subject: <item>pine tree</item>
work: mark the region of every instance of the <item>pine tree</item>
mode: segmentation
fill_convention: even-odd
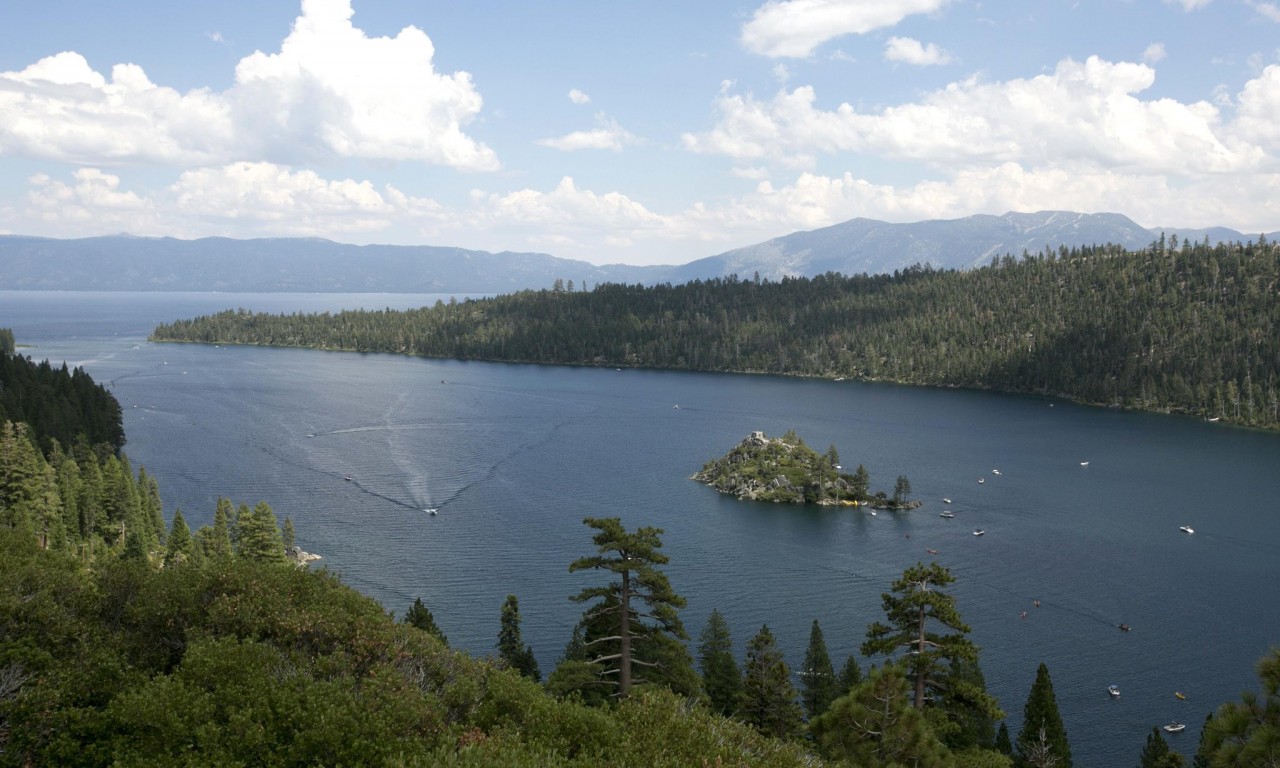
[[[1037,675],[1025,704],[1023,725],[1016,740],[1017,753],[1019,764],[1036,768],[1071,768],[1071,755],[1066,733],[1058,708],[1047,666],[1041,662],[1038,668]]]
[[[818,620],[812,622],[809,642],[800,674],[802,682],[801,697],[807,716],[811,719],[821,714],[840,693],[836,676]]]
[[[999,726],[995,741],[995,748],[1002,754],[1009,756],[1013,756],[1013,748],[1007,725],[1003,720]]]
[[[1184,760],[1181,754],[1172,751],[1159,730],[1156,726],[1148,736],[1145,746],[1141,754],[1140,763],[1140,768],[1183,768]]]
[[[599,554],[576,559],[569,567],[570,572],[589,569],[603,570],[618,575],[619,581],[603,586],[586,588],[570,599],[580,603],[599,601],[589,613],[607,620],[612,631],[610,635],[596,638],[595,642],[611,641],[607,653],[596,655],[593,660],[616,676],[617,695],[627,697],[634,682],[633,666],[652,668],[656,666],[662,635],[685,640],[686,634],[676,611],[686,605],[685,599],[674,592],[665,574],[655,567],[670,561],[661,551],[661,529],[646,526],[628,534],[618,518],[585,518],[584,523],[597,531],[593,539]],[[647,616],[650,622],[641,621]]]
[[[717,609],[713,609],[699,638],[698,655],[702,676],[702,684],[713,709],[727,716],[733,715],[737,708],[742,688],[741,673],[733,656],[731,636],[727,622]]]
[[[889,623],[876,622],[869,626],[862,649],[863,655],[883,654],[887,656],[902,654],[901,661],[914,688],[913,702],[916,709],[923,709],[927,702],[937,702],[945,709],[954,705],[957,684],[966,682],[963,677],[953,674],[962,663],[977,663],[978,649],[966,636],[970,628],[962,622],[953,597],[940,590],[956,581],[947,569],[936,563],[925,565],[917,563],[892,585],[892,592],[882,594],[882,603]],[[994,719],[1003,716],[994,700],[985,691],[964,685],[965,707],[980,706]],[[948,634],[942,634],[936,628],[954,630]]]
[[[294,525],[290,518],[286,515],[282,529],[282,540],[284,548],[287,552],[292,550],[296,545],[296,533]]]
[[[414,603],[406,613],[402,622],[426,632],[434,636],[447,646],[448,642],[447,638],[436,624],[432,615],[420,598],[415,598]]]
[[[909,682],[898,665],[886,665],[871,670],[865,679],[845,695],[834,701],[827,711],[810,723],[810,729],[823,754],[853,766],[914,766],[918,768],[942,768],[951,765],[949,752],[932,731],[924,713],[912,705]]]
[[[839,673],[837,682],[839,695],[845,695],[855,686],[859,684],[862,680],[862,672],[857,659],[855,655],[850,654],[847,658]]]
[[[240,558],[257,562],[281,563],[285,561],[283,541],[274,512],[266,502],[259,502],[250,513],[238,515],[239,543],[237,554]]]
[[[790,672],[768,626],[764,625],[748,644],[742,698],[739,712],[742,719],[764,734],[784,739],[796,737],[803,727],[802,712],[797,700],[797,694],[790,680]]]
[[[1280,648],[1273,648],[1256,665],[1262,688],[1262,692],[1246,691],[1239,702],[1227,702],[1221,706],[1204,727],[1196,761],[1203,759],[1210,768],[1268,768],[1276,764],[1276,756],[1280,754]]]
[[[519,611],[518,598],[514,595],[508,595],[501,609],[500,629],[497,646],[500,658],[510,667],[516,670],[522,675],[537,681],[541,681],[541,675],[531,647],[523,644],[520,629],[521,619]]]
[[[226,562],[233,557],[233,545],[230,533],[231,525],[231,516],[234,510],[231,502],[225,498],[219,498],[215,508],[213,525],[202,527],[197,533],[197,539],[202,557],[209,561],[218,562]]]
[[[195,545],[188,526],[182,514],[180,509],[175,509],[174,517],[168,538],[164,563],[166,568],[174,567],[191,560],[195,551]]]

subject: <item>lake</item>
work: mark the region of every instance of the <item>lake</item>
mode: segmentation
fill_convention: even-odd
[[[180,507],[193,528],[209,522],[219,495],[252,505],[262,499],[297,526],[299,544],[354,587],[400,615],[420,596],[454,647],[482,656],[494,652],[504,596],[519,596],[524,632],[545,675],[555,666],[581,609],[567,598],[602,579],[595,573],[568,573],[570,561],[593,552],[586,516],[618,516],[626,527],[660,526],[672,585],[690,603],[681,616],[694,643],[713,607],[725,614],[739,649],[767,622],[794,669],[802,661],[812,620],[819,619],[836,667],[863,642],[866,625],[882,617],[880,597],[909,565],[936,559],[958,578],[951,591],[979,646],[988,687],[1004,707],[1014,737],[1038,663],[1048,665],[1077,766],[1135,765],[1150,728],[1177,719],[1189,728],[1166,739],[1184,754],[1193,753],[1205,714],[1258,685],[1253,664],[1280,640],[1280,614],[1270,590],[1280,572],[1280,436],[1176,417],[1090,408],[1042,398],[797,378],[481,363],[287,349],[148,344],[144,337],[156,323],[237,307],[276,312],[415,307],[449,297],[369,294],[91,294],[0,291],[0,327],[11,327],[28,355],[83,367],[122,402],[130,460],[157,476],[168,515]],[[688,479],[705,461],[726,452],[754,430],[778,436],[792,428],[819,452],[834,444],[846,469],[865,464],[875,489],[892,492],[897,475],[908,476],[921,509],[899,514],[737,502]]]

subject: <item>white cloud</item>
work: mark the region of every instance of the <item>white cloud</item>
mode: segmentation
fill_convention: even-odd
[[[1185,11],[1189,12],[1200,8],[1207,7],[1213,0],[1164,0],[1167,4],[1180,6]]]
[[[893,37],[886,43],[884,55],[886,60],[902,62],[919,66],[940,65],[949,63],[953,60],[950,54],[933,43],[925,45],[915,39],[900,37]]]
[[[1280,149],[1280,121],[1276,120],[1280,112],[1280,65],[1272,65],[1265,68],[1259,77],[1246,83],[1243,91],[1236,96],[1237,107],[1235,128],[1242,139],[1262,145],[1274,152]]]
[[[184,94],[152,84],[137,65],[119,64],[112,69],[110,81],[90,68],[82,54],[65,52],[42,59],[20,72],[0,72],[0,147],[0,154],[21,155],[75,163],[116,164],[130,162],[167,163],[203,163],[221,154],[234,134],[230,112],[224,100],[201,89]]]
[[[878,0],[874,3],[863,0],[771,0],[758,8],[741,30],[741,41],[746,48],[756,53],[771,57],[807,57],[819,46],[832,39],[850,34],[862,34],[895,25],[910,15],[935,12],[948,4],[951,0]]]
[[[1161,43],[1156,42],[1147,46],[1143,53],[1143,61],[1148,64],[1153,64],[1162,60],[1167,56],[1165,46]]]
[[[24,155],[88,165],[134,162],[205,165],[232,161],[341,157],[429,162],[469,170],[494,170],[500,165],[494,152],[462,131],[480,111],[482,102],[467,73],[439,74],[431,64],[435,49],[426,34],[411,26],[394,38],[370,38],[352,26],[350,0],[304,0],[301,13],[277,54],[256,52],[238,62],[235,86],[221,94],[198,88],[185,94],[152,83],[141,68],[130,63],[113,66],[109,80],[91,68],[81,54],[67,51],[41,60],[19,72],[0,72],[0,154]]]
[[[1155,71],[1143,64],[1111,63],[1092,56],[1082,63],[1067,59],[1060,62],[1052,74],[988,84],[972,78],[930,93],[918,102],[887,107],[877,113],[860,113],[846,103],[830,111],[815,109],[816,94],[810,86],[781,91],[769,102],[723,89],[715,102],[721,119],[709,132],[683,135],[685,148],[698,152],[723,154],[738,160],[791,164],[810,162],[815,154],[868,153],[891,159],[921,161],[944,169],[1014,162],[1032,165],[1092,166],[1178,174],[1217,173],[1249,169],[1266,159],[1260,148],[1241,143],[1222,128],[1218,108],[1206,102],[1184,104],[1170,99],[1142,100],[1137,95],[1154,83]]]
[[[632,134],[624,129],[614,120],[599,113],[596,117],[597,127],[592,130],[572,132],[562,137],[543,139],[536,142],[540,145],[567,151],[586,149],[607,149],[620,152],[624,146],[636,143],[638,139]]]
[[[576,88],[569,90],[568,97],[572,103],[581,105],[589,103],[591,100],[589,95],[582,91]]]
[[[470,170],[495,170],[499,165],[494,152],[464,134],[462,130],[481,110],[482,100],[465,71],[446,75],[434,71],[434,45],[425,33],[410,25],[393,38],[370,38],[352,25],[350,0],[303,0],[303,11],[277,54],[255,53],[241,60],[236,67],[236,85],[229,97],[235,103],[245,138],[258,137],[263,159],[295,156],[300,153],[394,160],[419,160]]]
[[[1260,15],[1269,20],[1275,22],[1280,22],[1280,5],[1274,2],[1264,2],[1260,0],[1248,0],[1249,5]]]

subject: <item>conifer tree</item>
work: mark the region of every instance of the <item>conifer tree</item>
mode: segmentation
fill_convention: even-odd
[[[250,513],[238,515],[239,543],[237,555],[241,558],[257,562],[281,563],[285,561],[283,541],[274,512],[266,502],[259,502]]]
[[[717,608],[713,609],[699,638],[698,655],[701,671],[703,688],[714,710],[728,716],[734,715],[742,688],[742,676],[733,654],[730,632],[727,622]]]
[[[1140,758],[1140,768],[1183,768],[1185,763],[1181,754],[1172,751],[1160,732],[1160,728],[1154,727],[1148,737]]]
[[[410,625],[427,632],[434,636],[447,646],[448,642],[447,638],[436,624],[432,615],[419,596],[404,616],[403,623]]]
[[[822,754],[854,766],[914,766],[918,768],[944,768],[951,765],[949,752],[932,731],[927,716],[912,705],[909,682],[898,664],[872,668],[866,678],[847,694],[837,699],[827,710],[809,725]]]
[[[1280,648],[1273,648],[1256,665],[1262,688],[1261,692],[1245,691],[1239,702],[1228,702],[1222,705],[1205,725],[1197,755],[1197,762],[1203,757],[1209,768],[1267,768],[1276,764],[1276,756],[1280,754]]]
[[[977,690],[961,677],[953,674],[959,664],[977,662],[978,649],[966,636],[970,629],[961,619],[953,597],[941,590],[956,581],[948,570],[935,562],[926,566],[919,563],[908,569],[892,586],[892,592],[882,594],[882,602],[888,623],[876,622],[869,626],[861,651],[868,656],[879,654],[899,658],[914,689],[913,702],[916,709],[923,709],[927,701],[939,701],[944,708],[953,703],[958,684],[963,685],[967,706],[981,706],[993,718],[1003,716],[995,702],[984,690]],[[953,630],[943,635],[941,630]]]
[[[203,527],[196,533],[202,557],[209,561],[218,562],[226,562],[233,557],[233,546],[230,533],[231,523],[230,517],[234,510],[231,502],[225,498],[219,498],[215,508],[213,525]]]
[[[1009,756],[1013,756],[1013,748],[1007,725],[1004,721],[1000,722],[995,741],[995,748],[1002,754]]]
[[[763,626],[748,644],[742,697],[739,713],[743,720],[765,734],[784,739],[792,738],[798,735],[803,727],[802,712],[797,700],[797,693],[790,680],[790,671],[784,661],[782,652],[776,647],[775,640],[767,625]]]
[[[166,568],[174,567],[191,560],[195,551],[195,545],[188,526],[180,509],[175,509],[173,520],[168,538],[164,563]]]
[[[855,654],[850,654],[847,658],[839,673],[837,682],[839,695],[845,695],[855,686],[861,682],[862,678],[862,672]]]
[[[282,530],[282,542],[286,551],[291,551],[296,544],[296,533],[294,525],[290,517],[286,516],[283,523]]]
[[[809,642],[800,674],[802,683],[801,690],[801,697],[807,716],[811,719],[822,713],[840,693],[836,676],[818,620],[812,622]]]
[[[633,677],[633,667],[655,668],[660,655],[673,656],[673,648],[664,649],[662,638],[685,639],[686,635],[677,611],[685,606],[686,600],[674,592],[665,574],[656,567],[670,560],[660,552],[662,529],[644,526],[628,534],[618,518],[585,518],[584,523],[598,532],[592,537],[599,554],[578,558],[569,567],[570,572],[589,569],[606,571],[619,576],[619,581],[607,585],[586,588],[570,599],[580,603],[598,601],[588,614],[604,620],[611,629],[610,634],[591,639],[589,643],[609,643],[604,654],[596,654],[591,661],[603,665],[610,675],[616,673],[616,691],[618,696],[627,697],[634,682],[644,682]],[[691,662],[686,663],[692,673]]]
[[[508,595],[502,607],[497,647],[500,659],[524,676],[532,679],[536,682],[541,680],[541,674],[531,646],[523,644],[520,629],[521,618],[519,611],[518,598],[514,595]]]
[[[1025,704],[1023,724],[1016,741],[1018,765],[1036,768],[1071,768],[1071,755],[1066,733],[1058,708],[1047,666],[1041,662],[1038,668],[1037,675]]]

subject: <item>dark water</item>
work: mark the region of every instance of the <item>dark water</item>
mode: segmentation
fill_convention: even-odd
[[[129,456],[158,477],[168,513],[179,506],[194,527],[209,522],[217,497],[267,502],[297,525],[300,543],[353,586],[400,614],[420,595],[454,646],[481,655],[494,651],[503,597],[519,595],[524,635],[547,673],[560,655],[580,608],[566,599],[599,577],[566,570],[572,559],[592,552],[586,516],[620,516],[627,527],[661,526],[673,585],[690,603],[682,618],[694,639],[715,607],[727,617],[739,647],[767,622],[793,666],[802,660],[812,619],[820,621],[837,667],[861,643],[867,623],[881,618],[880,596],[907,566],[935,557],[959,578],[952,590],[979,646],[989,688],[1007,712],[1014,736],[1038,663],[1047,663],[1078,766],[1133,766],[1152,727],[1177,718],[1189,727],[1167,739],[1185,754],[1193,752],[1205,714],[1257,685],[1253,664],[1280,638],[1280,612],[1273,594],[1280,567],[1280,437],[1179,418],[1085,408],[1038,398],[787,378],[471,363],[294,350],[147,344],[145,334],[155,323],[236,306],[273,311],[403,307],[432,303],[437,296],[0,293],[0,327],[11,327],[33,356],[80,365],[110,387],[125,409]],[[755,429],[778,435],[792,428],[819,451],[835,443],[845,466],[866,465],[874,488],[892,491],[897,475],[907,474],[923,508],[900,515],[738,503],[687,479]],[[1112,682],[1124,691],[1117,701],[1105,693]]]

